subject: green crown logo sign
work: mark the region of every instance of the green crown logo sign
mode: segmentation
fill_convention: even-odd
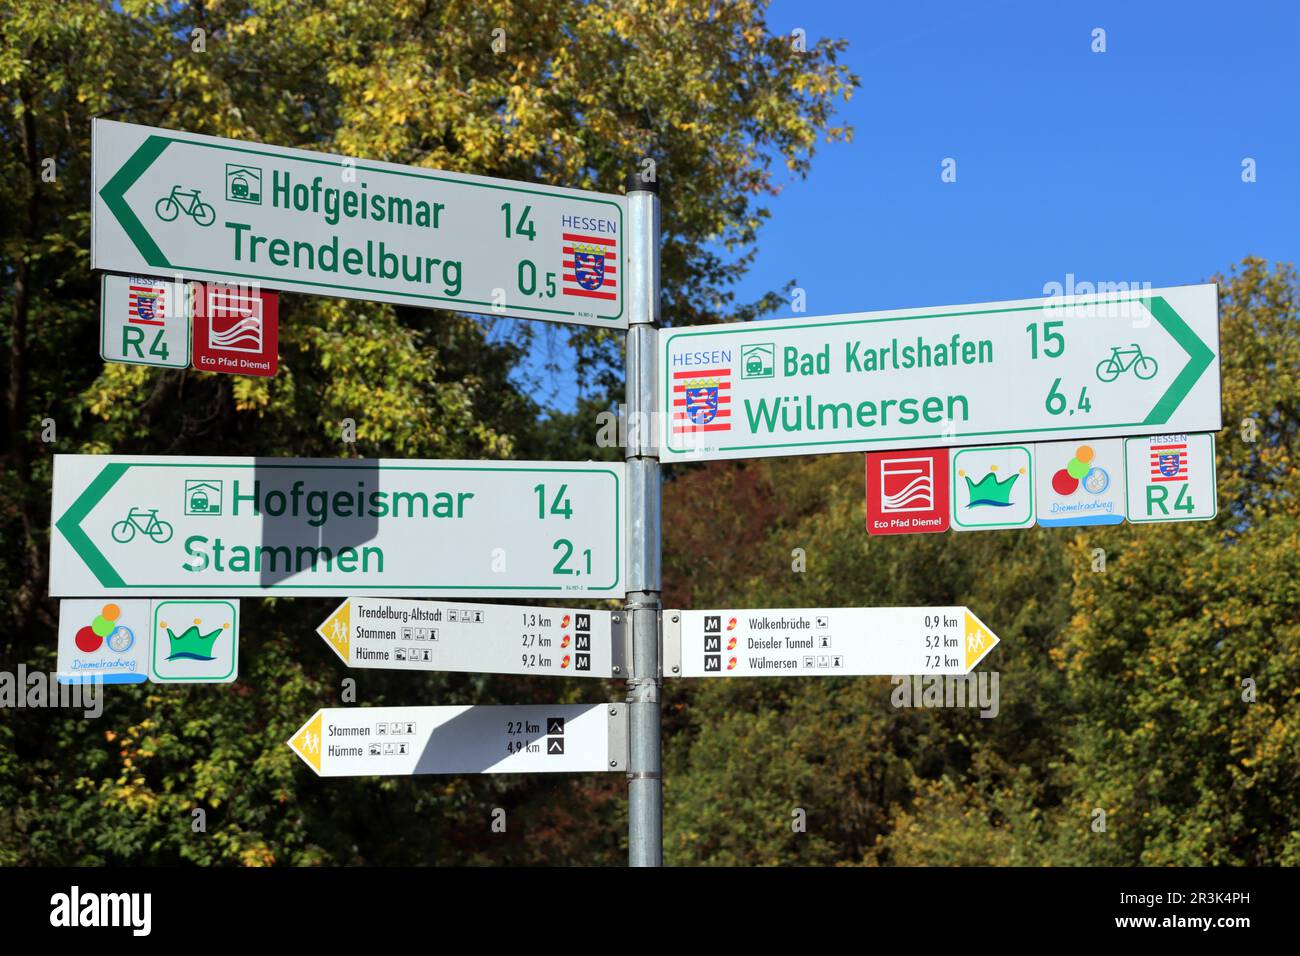
[[[225,627],[220,626],[205,634],[200,632],[197,622],[178,635],[163,622],[162,626],[166,629],[169,640],[170,654],[166,659],[169,661],[178,660],[210,661],[214,659],[213,647],[217,638]]]
[[[1004,480],[999,480],[995,469],[992,470],[977,482],[973,481],[969,475],[963,475],[967,485],[970,501],[970,507],[984,506],[999,507],[1010,507],[1010,497],[1012,489],[1021,473],[1013,473]]]

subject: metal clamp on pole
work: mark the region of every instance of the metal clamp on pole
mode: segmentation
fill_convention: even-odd
[[[677,609],[670,609],[662,612],[662,629],[661,662],[662,672],[665,677],[680,677],[682,673],[681,630],[682,632],[681,611]]]
[[[644,180],[635,172],[627,182],[628,207],[627,286],[629,326],[626,347],[626,413],[629,542],[628,587],[624,612],[631,654],[631,677],[628,682],[629,744],[629,865],[658,867],[662,862],[662,798],[659,685],[660,681],[661,533],[661,494],[656,421],[657,326],[659,318],[659,199],[657,182]]]
[[[607,704],[608,735],[608,761],[609,769],[615,771],[625,769],[628,765],[628,721],[626,708],[616,703]]]
[[[645,702],[656,703],[660,700],[659,692],[662,682],[658,679],[644,679],[632,678],[627,681],[627,702]]]

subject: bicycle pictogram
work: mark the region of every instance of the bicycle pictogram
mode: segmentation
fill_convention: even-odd
[[[1149,380],[1158,373],[1158,364],[1154,358],[1145,356],[1137,343],[1133,343],[1130,348],[1112,347],[1111,355],[1096,366],[1096,375],[1100,381],[1109,383],[1114,381],[1124,372],[1131,369],[1139,380]]]
[[[215,220],[215,211],[214,207],[201,201],[199,189],[184,191],[176,184],[168,195],[157,201],[155,208],[156,214],[161,220],[169,222],[175,220],[181,212],[185,212],[201,226],[210,226]]]
[[[112,538],[119,543],[128,543],[133,539],[138,531],[148,536],[156,543],[164,543],[171,539],[174,527],[169,523],[158,518],[158,509],[145,510],[131,507],[126,518],[114,524],[111,529]]]

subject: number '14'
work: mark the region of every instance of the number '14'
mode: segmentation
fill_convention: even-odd
[[[551,501],[549,514],[560,516],[567,520],[572,517],[572,509],[571,502],[567,495],[567,483],[561,485]],[[543,520],[547,516],[546,503],[546,489],[544,484],[537,484],[533,489],[538,499],[538,518]]]
[[[530,204],[524,207],[517,220],[513,220],[511,203],[505,202],[500,207],[504,214],[505,232],[505,238],[512,238],[512,235],[524,236],[530,241],[535,240],[535,227],[530,217],[531,211]]]

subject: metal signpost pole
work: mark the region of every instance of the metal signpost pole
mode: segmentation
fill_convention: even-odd
[[[626,459],[629,496],[629,562],[625,612],[631,650],[632,675],[628,683],[629,725],[629,866],[659,866],[662,862],[662,806],[660,729],[661,523],[660,468],[654,419],[659,305],[659,199],[657,182],[644,183],[637,173],[628,180],[629,232],[626,293],[629,310],[626,357]]]

